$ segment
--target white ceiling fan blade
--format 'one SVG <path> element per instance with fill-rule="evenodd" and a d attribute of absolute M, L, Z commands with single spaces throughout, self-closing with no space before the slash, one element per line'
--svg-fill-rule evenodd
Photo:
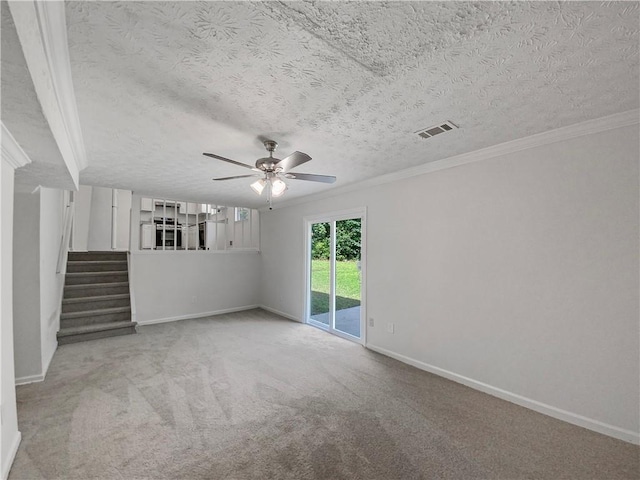
<path fill-rule="evenodd" d="M 289 179 L 293 179 L 311 181 L 331 184 L 336 182 L 336 176 L 321 175 L 302 173 L 288 173 L 284 176 Z"/>
<path fill-rule="evenodd" d="M 238 176 L 234 176 L 217 178 L 213 178 L 212 180 L 217 181 L 221 181 L 226 180 L 243 178 L 252 177 L 259 177 L 259 175 L 242 175 Z"/>
<path fill-rule="evenodd" d="M 280 169 L 281 172 L 286 172 L 298 166 L 311 160 L 312 158 L 308 155 L 302 152 L 296 151 L 288 156 L 281 160 L 275 165 L 276 169 Z"/>
<path fill-rule="evenodd" d="M 246 164 L 214 154 L 205 152 L 203 155 L 220 160 L 240 166 L 251 169 L 255 171 L 262 171 L 250 165 Z"/>

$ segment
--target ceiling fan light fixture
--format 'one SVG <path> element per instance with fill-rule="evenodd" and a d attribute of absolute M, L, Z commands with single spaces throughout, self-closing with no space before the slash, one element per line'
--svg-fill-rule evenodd
<path fill-rule="evenodd" d="M 327 183 L 333 183 L 337 180 L 335 176 L 321 175 L 302 173 L 290 173 L 290 170 L 311 160 L 310 156 L 302 152 L 296 151 L 282 159 L 273 157 L 273 152 L 278 145 L 274 140 L 264 140 L 264 145 L 270 156 L 256 160 L 255 167 L 216 154 L 204 152 L 203 155 L 220 160 L 258 172 L 264 176 L 250 185 L 253 191 L 260 195 L 267 189 L 267 201 L 271 210 L 273 198 L 282 196 L 289 187 L 282 177 L 291 179 Z M 218 181 L 252 177 L 256 177 L 256 174 L 248 174 L 212 179 Z"/>
<path fill-rule="evenodd" d="M 272 190 L 272 194 L 274 197 L 278 197 L 284 194 L 284 193 L 287 188 L 287 187 L 286 183 L 282 180 L 278 178 L 275 178 L 271 180 Z"/>
<path fill-rule="evenodd" d="M 250 185 L 251 188 L 259 195 L 261 195 L 266 185 L 266 181 L 264 179 L 260 179 Z"/>

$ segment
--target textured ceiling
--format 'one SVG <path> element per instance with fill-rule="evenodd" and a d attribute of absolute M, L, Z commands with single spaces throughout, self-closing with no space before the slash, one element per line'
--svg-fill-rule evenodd
<path fill-rule="evenodd" d="M 47 123 L 46 119 L 39 104 L 13 21 L 6 2 L 0 2 L 1 18 L 0 36 L 1 40 L 1 115 L 2 121 L 33 162 L 18 169 L 15 177 L 17 188 L 28 190 L 41 184 L 51 187 L 66 189 L 75 189 L 74 184 Z"/>
<path fill-rule="evenodd" d="M 339 186 L 570 124 L 639 107 L 638 73 L 639 15 L 638 2 L 513 2 L 462 3 L 458 2 L 125 2 L 68 2 L 66 8 L 72 72 L 89 165 L 81 174 L 81 183 L 117 187 L 163 197 L 262 207 L 262 201 L 248 187 L 249 179 L 212 183 L 211 177 L 246 174 L 247 170 L 202 156 L 205 150 L 250 164 L 265 153 L 258 138 L 271 137 L 280 143 L 276 157 L 299 149 L 314 158 L 297 171 L 337 175 Z M 446 120 L 457 123 L 461 128 L 425 141 L 412 132 Z M 327 185 L 290 180 L 289 198 L 335 188 Z"/>

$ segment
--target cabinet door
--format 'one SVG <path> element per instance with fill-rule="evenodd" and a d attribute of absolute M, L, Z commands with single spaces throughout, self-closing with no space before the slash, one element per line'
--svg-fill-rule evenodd
<path fill-rule="evenodd" d="M 154 236 L 155 226 L 151 224 L 145 224 L 141 226 L 141 237 L 140 235 L 141 243 L 141 249 L 153 249 L 155 245 L 154 244 Z"/>
<path fill-rule="evenodd" d="M 188 237 L 188 233 L 187 228 L 182 228 L 180 232 L 181 238 L 181 245 L 183 249 L 191 249 L 192 245 L 190 240 Z"/>
<path fill-rule="evenodd" d="M 194 226 L 189 226 L 188 231 L 189 250 L 190 249 L 197 249 L 198 247 L 198 226 L 196 225 L 192 225 Z"/>
<path fill-rule="evenodd" d="M 151 198 L 142 198 L 141 201 L 141 211 L 153 211 L 152 200 Z"/>

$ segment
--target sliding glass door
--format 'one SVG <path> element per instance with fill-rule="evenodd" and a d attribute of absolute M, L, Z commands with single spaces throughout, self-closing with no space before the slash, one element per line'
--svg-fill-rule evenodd
<path fill-rule="evenodd" d="M 310 307 L 309 318 L 329 328 L 330 323 L 331 310 L 330 306 L 331 278 L 330 258 L 329 250 L 331 230 L 330 223 L 324 222 L 312 224 L 311 231 L 312 259 L 310 265 Z"/>
<path fill-rule="evenodd" d="M 347 214 L 328 216 L 318 221 L 306 220 L 307 238 L 307 296 L 305 318 L 309 324 L 329 331 L 337 335 L 362 343 L 364 334 L 363 287 L 363 240 L 364 212 L 357 215 Z"/>
<path fill-rule="evenodd" d="M 333 327 L 338 331 L 359 338 L 361 337 L 361 327 L 360 323 L 361 311 L 361 218 L 335 221 L 336 236 L 335 241 L 335 259 L 334 266 L 335 291 L 334 302 L 335 310 Z"/>

